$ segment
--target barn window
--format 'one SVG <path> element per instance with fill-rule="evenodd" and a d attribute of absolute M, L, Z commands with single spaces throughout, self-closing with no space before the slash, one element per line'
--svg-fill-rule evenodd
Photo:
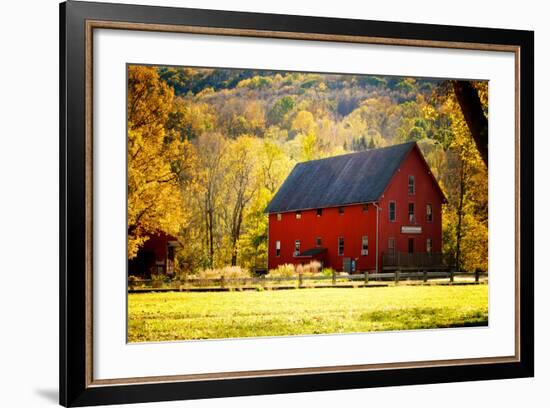
<path fill-rule="evenodd" d="M 296 217 L 296 219 L 301 219 L 301 211 L 297 211 L 295 215 Z"/>
<path fill-rule="evenodd" d="M 361 255 L 368 255 L 368 235 L 367 237 L 366 235 L 362 237 L 362 244 L 361 251 Z"/>
<path fill-rule="evenodd" d="M 316 246 L 318 246 L 318 247 L 322 245 L 322 239 L 321 237 L 317 237 L 316 240 Z"/>
<path fill-rule="evenodd" d="M 344 237 L 339 237 L 338 240 L 338 254 L 339 256 L 343 256 L 344 254 Z"/>
<path fill-rule="evenodd" d="M 432 240 L 431 238 L 427 238 L 426 243 L 426 252 L 431 253 L 432 251 Z"/>
<path fill-rule="evenodd" d="M 341 216 L 341 214 L 344 214 L 344 207 L 340 207 L 338 208 L 338 212 Z"/>
<path fill-rule="evenodd" d="M 414 203 L 409 203 L 408 206 L 408 216 L 409 222 L 415 222 L 414 209 Z"/>
<path fill-rule="evenodd" d="M 281 221 L 282 217 L 282 214 L 281 213 L 277 213 L 277 217 L 276 215 L 277 221 Z"/>
<path fill-rule="evenodd" d="M 281 242 L 279 240 L 277 241 L 276 242 L 276 256 L 279 257 L 280 255 L 281 246 Z"/>
<path fill-rule="evenodd" d="M 432 222 L 433 220 L 433 213 L 432 204 L 430 203 L 429 202 L 426 206 L 426 221 L 428 222 Z"/>
<path fill-rule="evenodd" d="M 389 238 L 388 241 L 388 252 L 392 255 L 396 254 L 395 253 L 395 238 Z"/>
<path fill-rule="evenodd" d="M 410 195 L 414 195 L 415 193 L 415 181 L 414 176 L 410 175 L 408 177 L 408 194 Z"/>
<path fill-rule="evenodd" d="M 296 256 L 300 254 L 300 242 L 299 240 L 295 240 L 295 251 L 294 255 L 296 255 Z"/>
<path fill-rule="evenodd" d="M 394 222 L 396 219 L 396 204 L 393 200 L 392 202 L 389 202 L 389 221 Z"/>
<path fill-rule="evenodd" d="M 322 208 L 318 208 L 320 209 L 317 209 L 317 217 L 321 217 L 322 216 L 322 212 L 323 212 Z"/>

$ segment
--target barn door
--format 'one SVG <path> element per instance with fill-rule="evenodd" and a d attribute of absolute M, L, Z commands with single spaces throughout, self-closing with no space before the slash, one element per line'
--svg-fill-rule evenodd
<path fill-rule="evenodd" d="M 351 258 L 347 257 L 345 258 L 343 258 L 343 271 L 348 273 L 352 272 L 351 262 Z"/>
<path fill-rule="evenodd" d="M 414 253 L 414 238 L 409 238 L 408 241 L 408 253 L 410 254 Z"/>

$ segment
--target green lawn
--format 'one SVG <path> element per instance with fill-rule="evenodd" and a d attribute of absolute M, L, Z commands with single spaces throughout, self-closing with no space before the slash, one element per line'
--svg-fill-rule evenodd
<path fill-rule="evenodd" d="M 330 333 L 339 333 L 488 325 L 488 286 L 483 284 L 462 286 L 396 286 L 372 288 L 337 288 L 227 292 L 177 292 L 128 294 L 128 338 L 131 342 L 225 338 Z"/>

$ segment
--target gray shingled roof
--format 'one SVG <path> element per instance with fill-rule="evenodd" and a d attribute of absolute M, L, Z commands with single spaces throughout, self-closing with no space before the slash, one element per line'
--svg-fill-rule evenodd
<path fill-rule="evenodd" d="M 266 209 L 268 213 L 282 212 L 339 206 L 348 204 L 370 202 L 378 200 L 406 155 L 414 147 L 415 141 L 397 145 L 300 163 L 295 166 Z"/>

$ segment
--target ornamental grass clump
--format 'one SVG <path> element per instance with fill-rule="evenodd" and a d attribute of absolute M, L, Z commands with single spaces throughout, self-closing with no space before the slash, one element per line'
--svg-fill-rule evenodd
<path fill-rule="evenodd" d="M 212 268 L 200 270 L 189 277 L 192 284 L 200 286 L 208 286 L 225 285 L 227 281 L 250 278 L 251 276 L 249 270 L 238 266 L 226 266 L 221 268 Z"/>
<path fill-rule="evenodd" d="M 251 276 L 248 270 L 239 266 L 226 266 L 222 268 L 216 268 L 200 270 L 195 276 L 199 279 L 237 279 L 241 279 L 248 278 Z"/>
<path fill-rule="evenodd" d="M 302 271 L 301 273 L 306 276 L 311 276 L 316 275 L 320 272 L 321 268 L 321 263 L 318 261 L 312 261 L 307 264 L 303 265 L 302 266 Z"/>
<path fill-rule="evenodd" d="M 275 269 L 273 269 L 269 270 L 269 272 L 267 276 L 269 278 L 290 278 L 294 276 L 295 276 L 296 272 L 295 266 L 292 264 L 282 264 L 284 265 L 280 265 Z"/>

